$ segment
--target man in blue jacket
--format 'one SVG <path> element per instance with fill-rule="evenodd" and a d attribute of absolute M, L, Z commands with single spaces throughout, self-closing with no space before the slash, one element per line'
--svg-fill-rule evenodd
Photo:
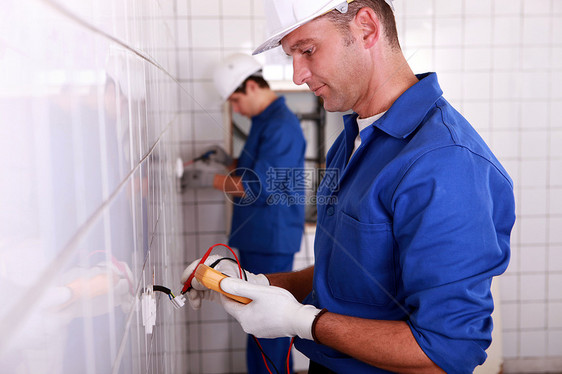
<path fill-rule="evenodd" d="M 286 106 L 284 97 L 278 97 L 261 74 L 261 66 L 251 55 L 233 54 L 225 59 L 215 70 L 214 79 L 215 86 L 222 98 L 230 103 L 232 110 L 251 119 L 250 132 L 238 160 L 233 160 L 220 146 L 213 146 L 203 152 L 209 160 L 222 164 L 229 170 L 229 174 L 209 174 L 197 169 L 188 170 L 184 173 L 183 182 L 188 187 L 213 187 L 232 195 L 234 204 L 229 244 L 238 249 L 242 266 L 253 273 L 288 272 L 292 270 L 294 254 L 299 251 L 304 227 L 304 191 L 302 187 L 306 143 L 297 116 Z M 260 341 L 265 353 L 279 368 L 284 367 L 290 343 L 289 338 Z M 247 352 L 248 373 L 262 373 L 265 369 L 262 356 L 255 341 L 249 337 Z"/>
<path fill-rule="evenodd" d="M 490 289 L 492 278 L 506 271 L 510 255 L 510 235 L 515 219 L 513 184 L 507 173 L 471 125 L 444 99 L 435 73 L 414 75 L 400 49 L 391 0 L 266 0 L 265 11 L 274 32 L 254 53 L 281 45 L 293 61 L 295 84 L 306 84 L 318 96 L 322 97 L 326 110 L 343 112 L 352 109 L 354 113 L 344 117 L 344 128 L 327 155 L 327 167 L 340 170 L 338 185 L 320 185 L 318 200 L 330 203 L 318 206 L 314 267 L 287 274 L 267 274 L 267 285 L 262 275 L 248 274 L 248 283 L 231 276 L 219 284 L 224 291 L 254 300 L 246 306 L 221 296 L 224 309 L 239 321 L 245 331 L 260 337 L 295 336 L 295 346 L 311 360 L 309 373 L 470 373 L 486 359 L 486 350 L 491 341 L 493 300 Z"/>

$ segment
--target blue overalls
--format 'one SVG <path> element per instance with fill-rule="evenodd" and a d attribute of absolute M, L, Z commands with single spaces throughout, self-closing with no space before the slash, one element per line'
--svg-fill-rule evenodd
<path fill-rule="evenodd" d="M 280 97 L 271 104 L 259 115 L 252 117 L 252 124 L 248 138 L 238 160 L 237 173 L 241 178 L 247 194 L 243 199 L 235 199 L 229 244 L 239 249 L 241 263 L 244 268 L 253 273 L 287 272 L 292 270 L 294 254 L 299 251 L 304 227 L 305 204 L 302 198 L 305 192 L 295 187 L 296 178 L 303 172 L 306 143 L 297 116 L 286 106 L 284 97 Z M 287 337 L 278 339 L 260 339 L 261 345 L 280 371 L 283 371 L 290 341 Z M 254 340 L 249 337 L 247 353 L 248 370 L 250 374 L 267 372 L 260 352 Z"/>
<path fill-rule="evenodd" d="M 336 313 L 370 319 L 406 321 L 419 345 L 429 358 L 448 373 L 469 373 L 486 359 L 485 350 L 491 342 L 493 300 L 490 292 L 491 278 L 506 271 L 510 255 L 510 233 L 515 220 L 513 186 L 510 177 L 471 125 L 443 98 L 435 73 L 418 76 L 419 82 L 403 93 L 383 116 L 361 132 L 361 145 L 349 161 L 357 131 L 356 114 L 344 116 L 344 129 L 328 153 L 327 167 L 339 170 L 339 184 L 321 184 L 318 194 L 327 204 L 318 206 L 318 218 L 315 242 L 315 265 L 313 289 L 304 302 Z M 386 373 L 337 351 L 309 340 L 296 339 L 295 346 L 312 360 L 338 373 Z"/>

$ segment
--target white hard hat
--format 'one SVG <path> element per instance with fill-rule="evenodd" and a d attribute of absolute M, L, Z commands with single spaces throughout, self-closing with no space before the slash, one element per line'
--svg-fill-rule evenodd
<path fill-rule="evenodd" d="M 261 64 L 254 58 L 246 54 L 238 53 L 229 56 L 223 61 L 219 65 L 214 72 L 213 79 L 215 87 L 223 100 L 227 100 L 234 91 L 243 83 L 245 79 L 254 74 L 262 69 Z"/>
<path fill-rule="evenodd" d="M 285 36 L 304 24 L 318 17 L 335 9 L 342 13 L 346 13 L 348 9 L 348 4 L 355 0 L 264 0 L 264 4 L 266 19 L 270 32 L 267 40 L 254 50 L 253 54 L 255 55 L 279 46 L 280 42 Z M 392 0 L 385 0 L 391 7 L 394 11 Z"/>

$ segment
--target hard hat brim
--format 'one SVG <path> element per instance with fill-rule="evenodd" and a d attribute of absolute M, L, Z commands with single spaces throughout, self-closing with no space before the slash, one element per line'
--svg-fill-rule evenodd
<path fill-rule="evenodd" d="M 324 12 L 320 12 L 302 20 L 297 23 L 278 32 L 271 36 L 264 42 L 260 45 L 253 51 L 252 55 L 256 55 L 279 46 L 282 39 L 287 35 L 301 26 L 326 13 Z"/>

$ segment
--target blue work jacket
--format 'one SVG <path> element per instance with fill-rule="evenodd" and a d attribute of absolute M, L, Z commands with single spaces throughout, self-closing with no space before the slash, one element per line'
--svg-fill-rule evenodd
<path fill-rule="evenodd" d="M 292 254 L 299 251 L 304 227 L 305 203 L 303 199 L 305 192 L 298 180 L 304 171 L 304 160 L 306 144 L 298 118 L 286 106 L 284 97 L 280 97 L 273 102 L 259 115 L 252 117 L 250 133 L 238 160 L 236 172 L 241 178 L 247 195 L 241 199 L 235 199 L 229 244 L 237 248 L 241 251 L 261 253 Z"/>
<path fill-rule="evenodd" d="M 361 144 L 349 161 L 357 133 L 356 114 L 344 116 L 344 129 L 327 154 L 327 167 L 339 170 L 339 183 L 322 183 L 318 192 L 329 203 L 318 206 L 318 218 L 315 242 L 315 264 L 313 289 L 304 302 L 336 313 L 369 319 L 406 321 L 419 345 L 429 358 L 448 373 L 470 373 L 487 358 L 485 351 L 491 341 L 493 300 L 490 289 L 492 277 L 505 272 L 510 258 L 510 233 L 515 220 L 513 186 L 510 177 L 471 125 L 444 99 L 435 73 L 418 76 L 419 81 L 400 96 L 383 116 L 361 132 Z M 297 339 L 295 346 L 311 359 L 339 373 L 381 373 L 385 372 L 313 341 Z"/>

